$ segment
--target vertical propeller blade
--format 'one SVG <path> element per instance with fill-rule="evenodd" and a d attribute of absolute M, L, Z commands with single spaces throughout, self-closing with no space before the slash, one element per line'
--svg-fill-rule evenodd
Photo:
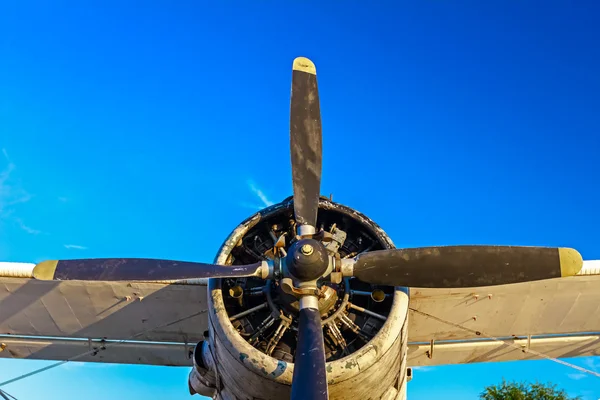
<path fill-rule="evenodd" d="M 322 328 L 320 315 L 318 309 L 312 308 L 302 308 L 299 315 L 298 338 L 294 368 L 291 395 L 291 400 L 328 400 L 328 391 L 326 371 L 326 361 Z"/>
<path fill-rule="evenodd" d="M 298 225 L 307 225 L 316 226 L 322 166 L 322 140 L 320 107 L 315 64 L 308 59 L 303 57 L 299 57 L 294 60 L 293 66 L 290 117 L 290 138 L 295 219 Z"/>

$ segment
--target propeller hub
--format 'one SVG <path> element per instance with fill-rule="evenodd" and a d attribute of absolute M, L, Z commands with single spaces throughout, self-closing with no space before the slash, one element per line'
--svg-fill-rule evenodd
<path fill-rule="evenodd" d="M 312 281 L 318 279 L 326 272 L 329 265 L 329 259 L 327 250 L 322 243 L 314 239 L 301 239 L 294 243 L 290 248 L 286 260 L 288 272 L 296 278 L 303 281 Z"/>

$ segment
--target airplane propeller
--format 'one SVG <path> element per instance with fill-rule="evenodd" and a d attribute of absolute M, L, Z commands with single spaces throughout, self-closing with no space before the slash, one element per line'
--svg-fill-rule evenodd
<path fill-rule="evenodd" d="M 449 246 L 380 250 L 363 253 L 352 259 L 335 260 L 320 241 L 314 238 L 320 193 L 322 150 L 321 118 L 315 65 L 307 58 L 299 57 L 294 60 L 293 67 L 290 114 L 290 142 L 295 219 L 298 237 L 281 261 L 282 277 L 292 279 L 299 302 L 298 341 L 295 358 L 291 395 L 292 399 L 328 399 L 328 393 L 324 342 L 317 294 L 317 280 L 334 272 L 341 272 L 342 276 L 352 276 L 367 283 L 391 286 L 446 288 L 489 286 L 556 278 L 576 275 L 583 268 L 583 259 L 576 250 L 568 248 L 509 246 Z M 34 267 L 33 278 L 48 280 L 103 280 L 147 281 L 204 278 L 256 277 L 270 280 L 280 275 L 273 272 L 280 266 L 271 260 L 247 265 L 226 266 L 191 262 L 134 258 L 105 258 L 101 259 L 55 260 L 41 262 Z"/>
<path fill-rule="evenodd" d="M 443 246 L 370 251 L 351 259 L 342 260 L 342 272 L 344 276 L 353 276 L 366 283 L 381 285 L 429 288 L 458 288 L 492 286 L 572 276 L 577 275 L 583 266 L 583 259 L 578 251 L 568 248 L 509 246 Z M 98 258 L 91 259 L 51 260 L 40 262 L 33 268 L 33 278 L 41 280 L 137 281 L 160 281 L 205 278 L 231 278 L 254 277 L 269 279 L 273 277 L 273 262 L 263 261 L 253 264 L 229 266 L 202 263 L 140 258 Z M 326 263 L 315 268 L 315 263 L 300 251 L 299 253 L 290 252 L 283 260 L 291 274 L 300 281 L 309 281 L 325 276 L 334 262 L 333 257 L 328 256 Z M 310 239 L 302 239 L 303 246 L 309 243 L 313 249 L 321 243 Z"/>
<path fill-rule="evenodd" d="M 201 263 L 154 259 L 134 258 L 98 258 L 94 259 L 50 260 L 41 262 L 33 268 L 33 278 L 44 280 L 80 280 L 103 281 L 160 281 L 205 278 L 221 278 L 262 277 L 267 263 L 261 262 L 253 264 L 233 267 Z"/>
<path fill-rule="evenodd" d="M 322 140 L 320 106 L 315 65 L 308 59 L 301 57 L 294 59 L 293 67 L 290 114 L 290 142 L 294 206 L 295 219 L 298 227 L 299 234 L 313 233 L 316 225 L 320 190 L 322 163 Z"/>
<path fill-rule="evenodd" d="M 439 246 L 435 247 L 412 248 L 372 251 L 358 256 L 352 261 L 353 275 L 362 281 L 374 284 L 429 288 L 453 288 L 490 286 L 532 281 L 577 275 L 583 266 L 583 259 L 575 249 L 564 248 L 513 246 Z"/>

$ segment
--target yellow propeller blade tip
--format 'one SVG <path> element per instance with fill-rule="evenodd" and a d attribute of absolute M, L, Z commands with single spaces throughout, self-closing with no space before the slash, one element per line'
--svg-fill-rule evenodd
<path fill-rule="evenodd" d="M 38 263 L 34 268 L 33 271 L 33 278 L 40 280 L 53 280 L 58 263 L 58 260 L 49 260 Z"/>
<path fill-rule="evenodd" d="M 583 259 L 581 255 L 577 250 L 570 248 L 558 248 L 559 255 L 561 274 L 562 277 L 573 276 L 577 275 L 583 267 Z"/>
<path fill-rule="evenodd" d="M 293 66 L 293 70 L 301 71 L 304 72 L 316 75 L 316 68 L 314 63 L 309 59 L 305 57 L 298 57 L 294 59 Z"/>

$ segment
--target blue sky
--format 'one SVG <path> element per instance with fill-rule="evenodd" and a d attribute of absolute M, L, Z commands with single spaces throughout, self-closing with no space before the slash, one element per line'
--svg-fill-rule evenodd
<path fill-rule="evenodd" d="M 0 260 L 34 262 L 50 258 L 129 256 L 209 261 L 232 228 L 258 207 L 291 195 L 288 131 L 292 58 L 303 54 L 317 64 L 323 116 L 324 148 L 322 192 L 371 216 L 401 246 L 471 243 L 573 246 L 587 259 L 600 259 L 598 198 L 600 134 L 600 53 L 597 2 L 382 2 L 333 1 L 325 2 L 117 2 L 21 1 L 1 4 L 0 15 L 0 171 L 10 172 L 0 188 Z M 187 369 L 75 364 L 64 365 L 4 388 L 19 399 L 187 398 Z M 418 372 L 409 386 L 410 400 L 436 398 L 433 392 L 439 389 L 447 398 L 474 399 L 486 384 L 500 382 L 502 377 L 556 382 L 571 392 L 592 400 L 600 397 L 600 380 L 547 361 L 442 367 Z M 0 370 L 16 375 L 47 363 L 30 361 L 0 361 Z M 600 371 L 600 361 L 590 358 L 573 361 Z"/>

